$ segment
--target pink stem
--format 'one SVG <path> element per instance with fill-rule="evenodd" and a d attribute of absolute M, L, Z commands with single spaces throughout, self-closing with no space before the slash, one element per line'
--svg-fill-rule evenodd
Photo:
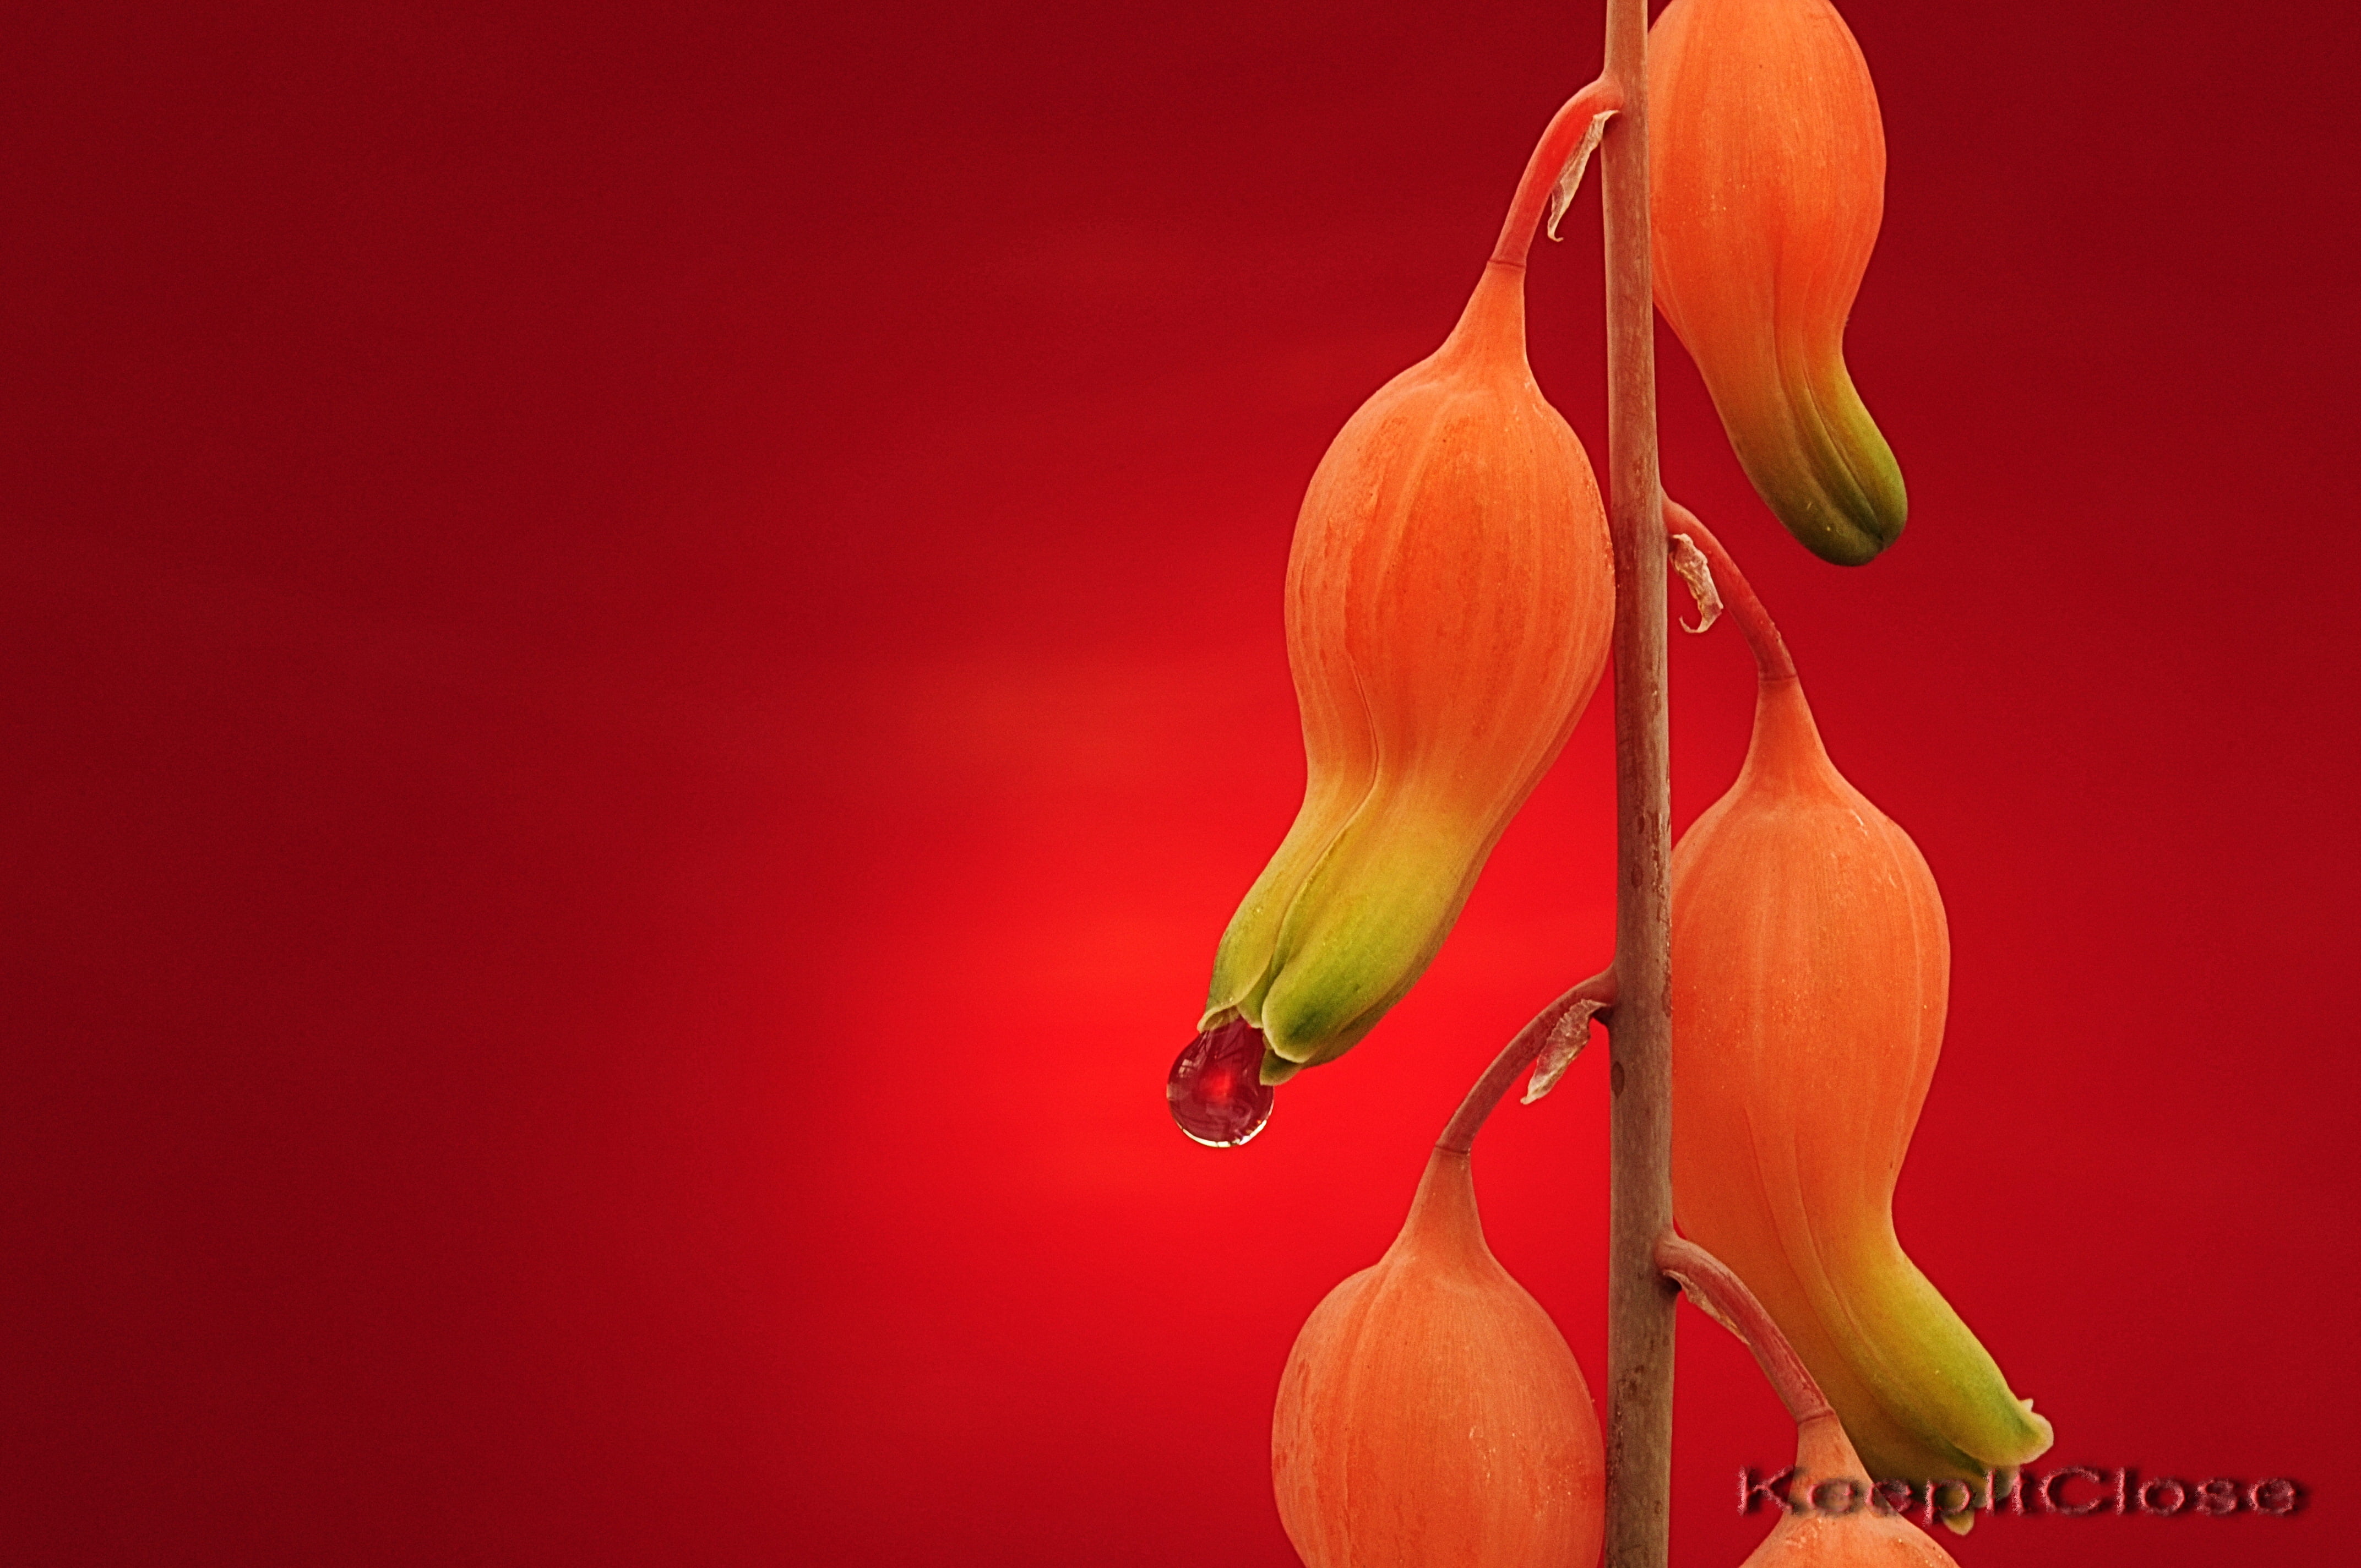
<path fill-rule="evenodd" d="M 1663 499 L 1666 534 L 1687 534 L 1706 557 L 1719 590 L 1756 658 L 1761 679 L 1765 683 L 1796 679 L 1796 671 L 1784 640 L 1756 593 L 1724 546 L 1694 513 L 1668 497 Z"/>
<path fill-rule="evenodd" d="M 1679 1285 L 1706 1313 L 1730 1330 L 1746 1343 L 1796 1424 L 1835 1415 L 1823 1391 L 1773 1319 L 1743 1281 L 1710 1253 L 1669 1230 L 1658 1238 L 1654 1250 L 1656 1266 Z"/>
<path fill-rule="evenodd" d="M 1567 1013 L 1584 1001 L 1611 1007 L 1617 992 L 1612 965 L 1606 970 L 1574 986 L 1544 1008 L 1507 1044 L 1467 1094 L 1440 1137 L 1436 1147 L 1448 1152 L 1468 1154 L 1477 1132 L 1521 1071 L 1539 1054 L 1555 1025 Z"/>
<path fill-rule="evenodd" d="M 1534 236 L 1567 161 L 1598 115 L 1620 109 L 1624 98 L 1620 89 L 1601 78 L 1580 89 L 1554 116 L 1534 150 L 1521 178 L 1491 258 L 1493 264 L 1523 268 Z"/>

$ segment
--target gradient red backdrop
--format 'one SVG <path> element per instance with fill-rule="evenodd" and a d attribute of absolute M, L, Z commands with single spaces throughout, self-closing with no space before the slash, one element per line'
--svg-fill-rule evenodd
<path fill-rule="evenodd" d="M 1265 1138 L 1235 1154 L 1185 1144 L 1159 1100 L 1224 919 L 1290 817 L 1301 778 L 1277 590 L 1301 487 L 1343 417 L 1448 328 L 1538 127 L 1596 65 L 1599 5 L 939 6 L 98 5 L 12 11 L 0 84 L 6 927 L 0 1095 L 0 1561 L 24 1564 L 1290 1563 L 1268 1491 L 1268 1403 L 1294 1329 L 1398 1224 L 1427 1140 L 1508 1030 L 1609 951 L 1609 760 L 1602 699 L 1507 839 L 1430 978 L 1353 1057 L 1290 1088 Z M 1883 98 L 1892 156 L 1886 227 L 1850 332 L 1850 363 L 1910 476 L 1910 532 L 1865 571 L 1808 559 L 1752 500 L 1677 344 L 1661 338 L 1667 484 L 1720 526 L 1785 624 L 1839 765 L 1917 837 L 1947 894 L 1957 959 L 1949 1042 L 1898 1201 L 1904 1240 L 2060 1433 L 2053 1461 L 2305 1483 L 2297 1519 L 1995 1520 L 1953 1548 L 1963 1563 L 2337 1563 L 2353 1550 L 2355 737 L 2355 43 L 2346 5 L 1849 2 Z M 1486 1135 L 1478 1179 L 1493 1244 L 1602 1379 L 1605 1100 L 1598 1059 Z M 1765 1527 L 1733 1508 L 1737 1467 L 1785 1463 L 1790 1431 L 1741 1351 L 1683 1309 L 1675 1561 L 1735 1564 Z M 1596 201 L 1587 194 L 1532 280 L 1536 372 L 1597 454 L 1603 441 Z M 1744 741 L 1747 658 L 1728 629 L 1675 649 L 1675 803 L 1684 823 L 1727 785 Z"/>

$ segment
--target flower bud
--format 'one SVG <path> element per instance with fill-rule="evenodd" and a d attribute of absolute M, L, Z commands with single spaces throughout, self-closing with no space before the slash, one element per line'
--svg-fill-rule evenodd
<path fill-rule="evenodd" d="M 1906 520 L 1905 488 L 1890 448 L 1856 393 L 1843 359 L 1843 330 L 1882 221 L 1885 152 L 1875 91 L 1859 46 L 1828 0 L 1673 0 L 1654 24 L 1647 53 L 1655 302 L 1697 363 L 1741 463 L 1764 500 L 1798 540 L 1830 562 L 1859 565 L 1894 542 Z"/>
<path fill-rule="evenodd" d="M 1751 748 L 1737 784 L 1692 825 L 1673 853 L 1674 1190 L 1680 1231 L 1725 1262 L 1755 1292 L 1826 1392 L 1873 1477 L 1968 1480 L 2025 1463 L 2049 1447 L 2050 1425 L 2013 1395 L 1993 1359 L 1902 1250 L 1893 1225 L 1892 1194 L 1940 1050 L 1950 959 L 1944 907 L 1930 871 L 1909 837 L 1848 783 L 1831 765 L 1794 676 L 1763 681 Z"/>
<path fill-rule="evenodd" d="M 1222 938 L 1202 1029 L 1240 1015 L 1264 1033 L 1266 1082 L 1343 1054 L 1404 994 L 1437 952 L 1499 835 L 1558 752 L 1601 673 L 1612 617 L 1611 567 L 1603 507 L 1582 444 L 1536 387 L 1524 355 L 1523 265 L 1492 261 L 1444 346 L 1381 388 L 1345 425 L 1314 473 L 1293 536 L 1285 594 L 1289 654 L 1303 722 L 1308 783 L 1299 817 Z"/>
<path fill-rule="evenodd" d="M 1431 1158 L 1403 1229 L 1379 1262 L 1343 1281 L 1318 1306 L 1298 1337 L 1284 1371 L 1273 1426 L 1273 1480 L 1281 1522 L 1307 1568 L 1427 1568 L 1439 1564 L 1516 1564 L 1522 1568 L 1593 1568 L 1604 1530 L 1604 1453 L 1598 1420 L 1579 1366 L 1548 1315 L 1488 1252 L 1477 1217 L 1468 1154 L 1438 1149 Z"/>

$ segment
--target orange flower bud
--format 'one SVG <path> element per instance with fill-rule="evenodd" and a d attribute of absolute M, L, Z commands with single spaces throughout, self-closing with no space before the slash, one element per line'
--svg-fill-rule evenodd
<path fill-rule="evenodd" d="M 1439 1149 L 1432 1156 L 1402 1231 L 1378 1264 L 1345 1279 L 1320 1303 L 1298 1337 L 1283 1373 L 1273 1428 L 1274 1486 L 1282 1524 L 1307 1568 L 1427 1568 L 1439 1564 L 1519 1564 L 1528 1568 L 1592 1568 L 1604 1531 L 1604 1454 L 1599 1425 L 1582 1371 L 1547 1313 L 1493 1258 L 1481 1233 L 1467 1153 Z"/>
<path fill-rule="evenodd" d="M 2050 1425 L 2013 1395 L 1993 1359 L 1901 1249 L 1892 1221 L 1893 1190 L 1937 1062 L 1945 1018 L 1949 959 L 1946 917 L 1934 879 L 1911 839 L 1833 769 L 1797 682 L 1791 674 L 1763 680 L 1752 744 L 1737 784 L 1690 828 L 1673 854 L 1674 1180 L 1677 1224 L 1751 1286 L 1817 1380 L 1875 1478 L 1971 1479 L 2027 1462 L 2050 1445 Z"/>
<path fill-rule="evenodd" d="M 1673 0 L 1655 23 L 1647 50 L 1655 302 L 1697 364 L 1737 455 L 1762 498 L 1797 538 L 1828 561 L 1863 564 L 1897 538 L 1907 516 L 1905 486 L 1890 449 L 1856 392 L 1842 356 L 1843 329 L 1882 222 L 1885 152 L 1875 91 L 1859 46 L 1828 0 Z"/>
<path fill-rule="evenodd" d="M 1242 1017 L 1264 1035 L 1266 1083 L 1343 1054 L 1405 993 L 1438 951 L 1497 839 L 1562 747 L 1602 670 L 1612 618 L 1611 565 L 1603 505 L 1582 444 L 1534 384 L 1524 349 L 1523 256 L 1574 135 L 1589 126 L 1590 100 L 1577 96 L 1536 152 L 1500 244 L 1458 323 L 1439 351 L 1387 383 L 1345 424 L 1314 473 L 1295 531 L 1285 592 L 1288 648 L 1303 723 L 1308 778 L 1297 820 L 1232 919 L 1220 945 L 1201 1030 Z"/>

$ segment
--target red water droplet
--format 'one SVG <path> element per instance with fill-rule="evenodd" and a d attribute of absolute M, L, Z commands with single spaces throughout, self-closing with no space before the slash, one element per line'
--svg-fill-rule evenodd
<path fill-rule="evenodd" d="M 1275 1091 L 1259 1080 L 1264 1045 L 1260 1032 L 1242 1019 L 1234 1019 L 1194 1038 L 1175 1061 L 1168 1080 L 1168 1102 L 1175 1122 L 1188 1137 L 1212 1147 L 1241 1146 L 1256 1135 L 1268 1122 L 1275 1101 Z"/>

